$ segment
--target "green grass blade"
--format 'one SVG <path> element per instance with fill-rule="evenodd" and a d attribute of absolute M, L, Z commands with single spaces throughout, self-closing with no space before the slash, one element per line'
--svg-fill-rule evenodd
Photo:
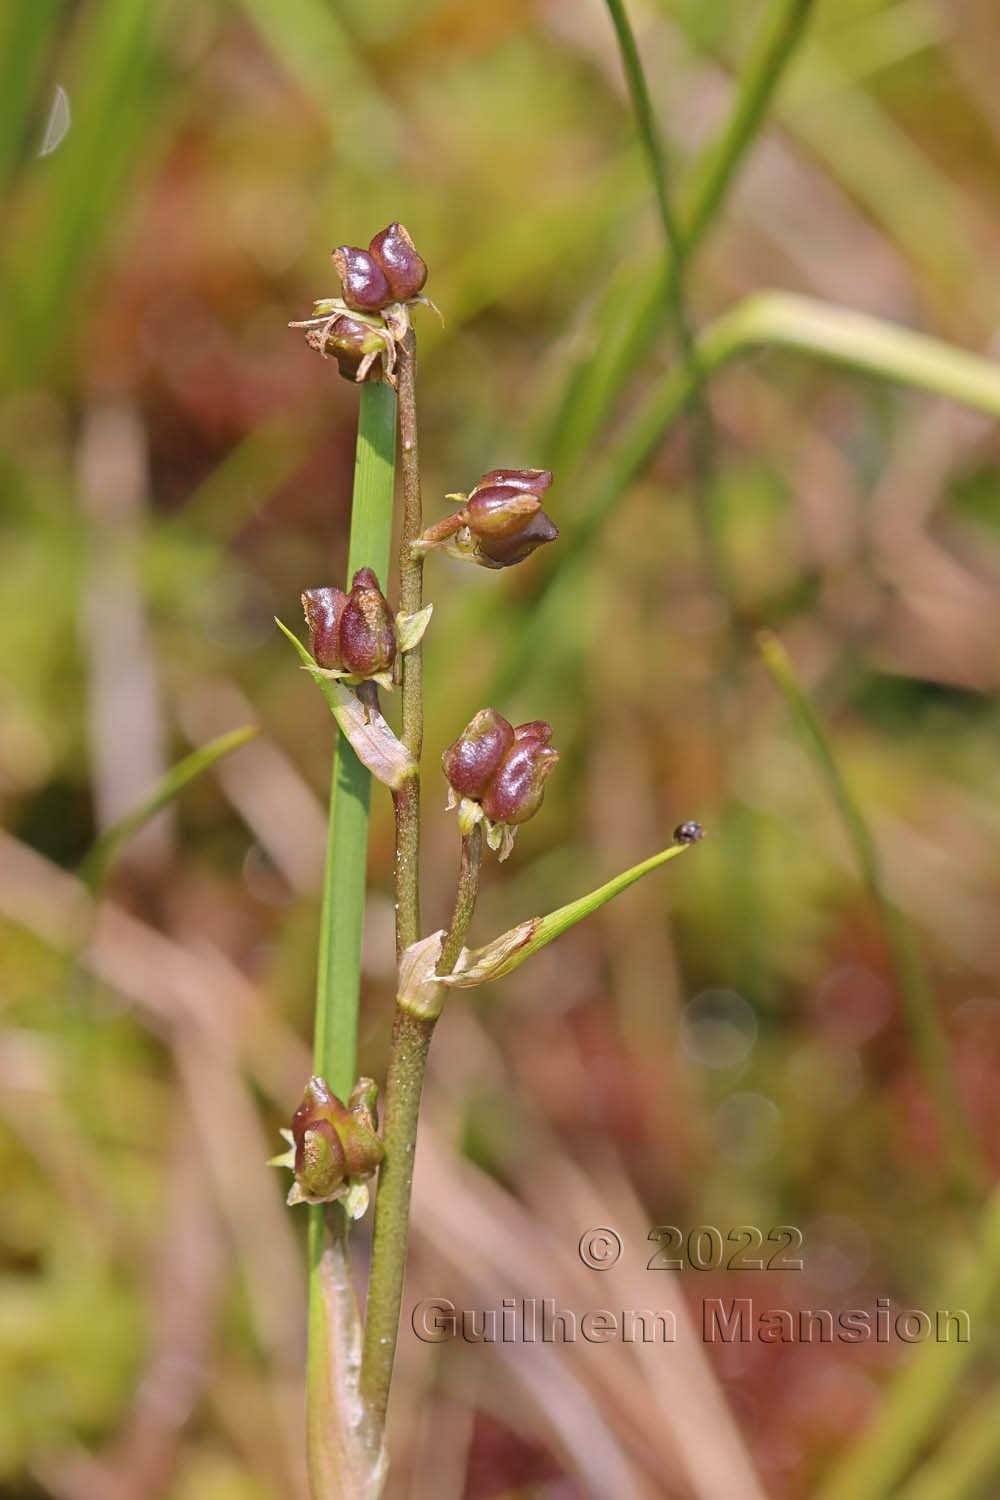
<path fill-rule="evenodd" d="M 358 759 L 344 735 L 338 735 L 333 759 L 326 859 L 317 960 L 314 1042 L 314 1067 L 341 1100 L 347 1100 L 356 1078 L 358 1013 L 365 901 L 371 776 Z M 345 1243 L 347 1227 L 339 1210 L 331 1210 L 331 1236 L 325 1233 L 327 1216 L 321 1206 L 309 1209 L 309 1322 L 307 1392 L 307 1421 L 312 1491 L 317 1500 L 336 1493 L 325 1465 L 340 1465 L 340 1483 L 348 1483 L 335 1444 L 347 1375 L 343 1369 L 342 1341 L 360 1338 L 355 1315 L 334 1320 L 333 1307 L 345 1308 L 353 1301 Z M 396 396 L 388 383 L 364 383 L 361 388 L 348 561 L 348 580 L 359 567 L 371 566 L 384 585 L 388 574 L 392 528 L 396 437 Z M 341 1398 L 331 1391 L 330 1348 L 337 1349 Z M 339 1274 L 334 1288 L 330 1285 L 331 1256 L 338 1256 Z"/>
<path fill-rule="evenodd" d="M 690 386 L 691 463 L 696 523 L 704 572 L 720 599 L 728 603 L 731 592 L 712 493 L 711 481 L 715 455 L 715 428 L 704 398 L 696 345 L 684 287 L 684 246 L 676 220 L 668 184 L 667 161 L 639 53 L 623 0 L 606 0 L 619 44 L 633 110 L 658 205 L 666 249 L 665 278 L 667 305 L 680 358 L 693 377 Z"/>
<path fill-rule="evenodd" d="M 231 542 L 269 497 L 291 478 L 303 462 L 314 435 L 284 415 L 265 420 L 246 434 L 219 462 L 187 497 L 182 506 L 161 522 L 161 528 L 175 532 L 189 531 L 221 545 Z"/>
<path fill-rule="evenodd" d="M 530 607 L 522 610 L 507 654 L 491 684 L 489 697 L 501 701 L 513 692 L 531 660 L 531 642 L 552 635 L 580 586 L 579 570 L 587 561 L 605 520 L 621 496 L 649 462 L 689 400 L 695 373 L 707 378 L 734 359 L 764 348 L 786 349 L 864 374 L 956 401 L 994 416 L 1000 416 L 1000 364 L 926 335 L 808 297 L 778 292 L 763 292 L 747 298 L 706 328 L 697 339 L 697 366 L 672 370 L 655 383 L 624 425 L 579 509 L 573 527 L 564 527 L 556 564 L 546 572 Z"/>
<path fill-rule="evenodd" d="M 731 358 L 761 347 L 775 347 L 793 351 L 948 399 L 995 416 L 1000 416 L 1000 363 L 963 350 L 941 340 L 873 317 L 808 297 L 779 292 L 761 292 L 744 300 L 705 331 L 704 364 L 714 369 Z"/>
<path fill-rule="evenodd" d="M 896 1487 L 929 1441 L 972 1362 L 988 1340 L 992 1318 L 1000 1293 L 1000 1189 L 994 1189 L 983 1214 L 976 1244 L 937 1299 L 921 1306 L 968 1311 L 972 1334 L 967 1342 L 926 1340 L 892 1384 L 887 1399 L 875 1420 L 816 1490 L 813 1500 L 885 1500 L 890 1494 L 902 1500 L 947 1499 L 948 1489 L 928 1489 L 898 1492 Z M 985 1496 L 990 1490 L 972 1491 Z"/>
<path fill-rule="evenodd" d="M 47 50 L 52 44 L 56 21 L 65 0 L 34 0 L 31 4 L 11 4 L 0 19 L 0 196 L 4 190 L 21 154 L 29 143 L 27 137 L 31 120 L 35 112 L 35 92 L 43 66 Z"/>
<path fill-rule="evenodd" d="M 355 1081 L 358 1002 L 360 987 L 360 961 L 365 899 L 370 773 L 363 767 L 344 736 L 338 735 L 333 763 L 327 853 L 317 965 L 314 1055 L 316 1071 L 326 1078 L 335 1094 L 346 1101 Z M 396 400 L 394 391 L 384 383 L 362 385 L 358 428 L 347 582 L 359 567 L 372 566 L 381 583 L 386 581 L 390 558 L 395 458 Z"/>
<path fill-rule="evenodd" d="M 647 162 L 668 249 L 673 258 L 680 254 L 680 238 L 668 188 L 666 158 L 636 40 L 622 0 L 605 0 L 617 38 L 630 98 L 639 136 Z"/>
<path fill-rule="evenodd" d="M 888 895 L 877 847 L 865 816 L 847 784 L 826 733 L 779 640 L 766 632 L 758 640 L 764 663 L 785 700 L 794 723 L 816 763 L 837 808 L 869 894 L 877 912 L 904 1009 L 904 1014 L 917 1061 L 921 1065 L 955 1183 L 973 1195 L 983 1185 L 983 1167 L 970 1131 L 961 1094 L 951 1067 L 950 1048 L 909 922 Z"/>
<path fill-rule="evenodd" d="M 96 840 L 81 865 L 79 873 L 92 890 L 99 888 L 106 879 L 116 859 L 129 840 L 159 812 L 177 798 L 187 786 L 223 757 L 244 745 L 258 734 L 256 726 L 244 726 L 223 734 L 201 746 L 170 768 L 144 800 L 135 808 L 118 820 Z"/>
<path fill-rule="evenodd" d="M 815 0 L 775 0 L 742 70 L 733 106 L 717 138 L 695 165 L 688 197 L 685 237 L 689 251 L 698 244 L 722 207 L 731 185 L 750 148 L 759 134 L 785 71 L 801 40 Z"/>
<path fill-rule="evenodd" d="M 897 1492 L 896 1500 L 976 1500 L 989 1494 L 988 1484 L 1000 1474 L 1000 1385 L 995 1384 L 986 1397 L 976 1403 L 945 1440 L 938 1451 L 922 1464 L 908 1484 Z"/>
<path fill-rule="evenodd" d="M 237 8 L 242 10 L 275 58 L 280 61 L 322 119 L 339 153 L 358 151 L 351 137 L 362 131 L 366 162 L 394 155 L 403 136 L 400 116 L 357 48 L 339 13 L 342 8 L 325 0 L 286 0 L 278 6 L 271 0 L 236 0 Z"/>
<path fill-rule="evenodd" d="M 739 169 L 760 132 L 771 101 L 805 27 L 813 0 L 776 0 L 741 75 L 733 107 L 717 139 L 697 163 L 681 217 L 680 253 L 651 275 L 638 294 L 623 307 L 613 285 L 597 318 L 600 327 L 589 354 L 572 372 L 563 397 L 542 440 L 547 464 L 558 471 L 576 464 L 591 445 L 633 371 L 659 335 L 675 292 L 675 282 L 716 218 Z"/>
<path fill-rule="evenodd" d="M 174 118 L 162 108 L 169 71 L 162 38 L 168 14 L 160 4 L 136 4 L 134 0 L 103 0 L 81 9 L 68 50 L 64 80 L 74 121 L 63 144 L 21 181 L 10 215 L 10 234 L 0 250 L 11 315 L 6 332 L 12 373 L 19 379 L 37 378 L 39 370 L 66 363 L 65 334 L 99 258 L 118 223 L 117 207 L 139 161 L 157 147 Z"/>

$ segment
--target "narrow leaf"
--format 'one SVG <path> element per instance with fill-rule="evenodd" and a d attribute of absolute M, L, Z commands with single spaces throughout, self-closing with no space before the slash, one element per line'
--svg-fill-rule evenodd
<path fill-rule="evenodd" d="M 189 784 L 224 756 L 244 745 L 258 733 L 256 726 L 245 726 L 225 733 L 198 748 L 167 771 L 144 800 L 110 827 L 95 841 L 80 867 L 80 876 L 93 889 L 101 885 L 118 855 L 130 838 L 160 811 L 176 798 Z"/>
<path fill-rule="evenodd" d="M 479 950 L 464 950 L 454 974 L 439 979 L 441 983 L 458 988 L 472 987 L 498 979 L 512 972 L 535 953 L 611 900 L 632 884 L 692 846 L 684 844 L 674 844 L 618 875 L 597 889 L 543 917 L 529 918 Z"/>

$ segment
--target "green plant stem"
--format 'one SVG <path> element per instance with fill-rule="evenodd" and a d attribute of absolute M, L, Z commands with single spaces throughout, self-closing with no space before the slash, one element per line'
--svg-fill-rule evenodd
<path fill-rule="evenodd" d="M 489 698 L 502 698 L 514 690 L 528 663 L 532 642 L 553 632 L 579 587 L 578 570 L 620 497 L 648 463 L 685 406 L 693 379 L 710 377 L 734 359 L 765 348 L 786 349 L 951 400 L 1000 417 L 1000 365 L 929 336 L 808 297 L 779 292 L 761 292 L 744 299 L 702 331 L 698 339 L 698 373 L 687 367 L 670 371 L 652 386 L 623 428 L 579 510 L 576 524 L 562 533 L 559 567 L 548 573 L 530 606 L 522 612 L 522 626 L 490 687 Z"/>
<path fill-rule="evenodd" d="M 369 1289 L 366 1311 L 360 1390 L 374 1432 L 380 1436 L 384 1426 L 396 1346 L 407 1255 L 410 1203 L 420 1103 L 428 1053 L 437 1017 L 420 1013 L 399 1001 L 396 1010 L 384 1106 L 382 1136 L 386 1154 L 379 1172 Z M 462 841 L 461 862 L 455 906 L 437 967 L 439 975 L 451 973 L 465 942 L 478 894 L 482 848 L 482 830 L 478 824 Z"/>
<path fill-rule="evenodd" d="M 345 1102 L 355 1082 L 361 947 L 365 899 L 370 778 L 343 734 L 338 737 L 333 759 L 326 862 L 317 963 L 314 1050 L 314 1067 Z M 326 1213 L 321 1206 L 309 1209 L 309 1352 L 307 1376 L 307 1440 L 312 1500 L 344 1500 L 350 1492 L 343 1457 L 351 1443 L 340 1435 L 351 1395 L 344 1374 L 357 1362 L 351 1351 L 359 1332 L 344 1312 L 351 1305 L 344 1214 L 338 1205 Z M 387 576 L 391 543 L 395 457 L 396 397 L 388 383 L 365 383 L 361 388 L 348 561 L 348 582 L 358 568 L 370 565 L 382 581 Z M 331 1291 L 331 1275 L 338 1269 L 343 1284 Z"/>
<path fill-rule="evenodd" d="M 594 438 L 629 378 L 657 338 L 686 265 L 718 215 L 739 168 L 758 135 L 780 80 L 801 36 L 814 0 L 775 0 L 738 84 L 735 102 L 717 138 L 696 162 L 681 221 L 677 250 L 666 267 L 658 266 L 631 304 L 622 309 L 613 289 L 598 317 L 603 329 L 588 357 L 573 371 L 548 431 L 545 448 L 553 468 L 565 469 L 593 447 Z"/>
<path fill-rule="evenodd" d="M 403 654 L 401 672 L 402 740 L 418 769 L 394 795 L 396 829 L 395 882 L 397 955 L 418 940 L 420 933 L 420 793 L 419 762 L 423 743 L 422 645 Z M 415 615 L 422 607 L 423 558 L 412 554 L 411 545 L 423 530 L 415 386 L 416 368 L 415 334 L 409 329 L 399 350 L 398 369 L 400 456 L 403 500 L 399 555 L 400 612 Z"/>
<path fill-rule="evenodd" d="M 477 824 L 462 838 L 460 871 L 452 919 L 442 947 L 442 953 L 434 972 L 445 977 L 452 973 L 462 951 L 471 922 L 479 890 L 482 854 L 482 824 Z"/>
<path fill-rule="evenodd" d="M 969 1125 L 961 1094 L 950 1063 L 950 1048 L 909 922 L 888 895 L 874 836 L 842 773 L 827 735 L 779 640 L 766 632 L 758 639 L 763 660 L 787 705 L 826 782 L 838 810 L 871 899 L 877 911 L 903 1003 L 908 1029 L 938 1120 L 938 1125 L 956 1183 L 970 1196 L 978 1195 L 986 1176 Z"/>

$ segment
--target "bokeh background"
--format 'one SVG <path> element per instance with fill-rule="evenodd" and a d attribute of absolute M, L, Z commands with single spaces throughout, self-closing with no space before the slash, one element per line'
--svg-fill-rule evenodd
<path fill-rule="evenodd" d="M 725 602 L 699 555 L 690 431 L 676 423 L 597 526 L 582 530 L 594 473 L 653 380 L 678 359 L 666 324 L 582 436 L 566 389 L 662 256 L 662 234 L 607 15 L 599 0 L 371 0 L 360 6 L 324 0 L 13 0 L 0 21 L 2 520 L 0 524 L 0 976 L 0 1495 L 11 1500 L 302 1500 L 303 1224 L 266 1161 L 306 1079 L 332 722 L 271 621 L 297 622 L 299 591 L 343 577 L 358 393 L 285 327 L 336 286 L 328 251 L 400 217 L 426 257 L 443 322 L 419 313 L 422 458 L 428 515 L 492 465 L 556 465 L 550 508 L 565 540 L 502 576 L 430 561 L 425 914 L 436 927 L 449 911 L 457 844 L 436 768 L 440 749 L 492 694 L 511 718 L 548 717 L 563 757 L 545 804 L 504 867 L 489 866 L 475 937 L 562 903 L 663 845 L 681 818 L 699 817 L 712 836 L 497 986 L 454 1000 L 436 1038 L 419 1159 L 409 1293 L 479 1309 L 527 1295 L 574 1308 L 677 1308 L 683 1332 L 673 1346 L 421 1344 L 404 1324 L 392 1424 L 392 1500 L 510 1497 L 987 1497 L 1000 1493 L 1000 1394 L 994 1317 L 1000 1234 L 952 1171 L 913 1045 L 883 928 L 828 790 L 754 649 L 755 625 L 779 632 L 880 849 L 888 891 L 912 925 L 980 1155 L 1000 1167 L 1000 814 L 997 803 L 1000 447 L 992 418 L 787 353 L 762 353 L 713 379 L 707 485 L 731 580 Z M 695 327 L 761 286 L 800 291 L 918 328 L 988 356 L 999 319 L 1000 36 L 989 0 L 817 0 L 744 167 L 686 276 Z M 680 203 L 697 154 L 716 134 L 774 6 L 725 0 L 645 0 L 630 7 Z M 750 1296 L 763 1307 L 973 1307 L 970 1346 L 703 1344 L 699 1308 L 705 1296 Z M 651 1227 L 801 1227 L 804 1270 L 648 1272 Z M 383 1076 L 392 1003 L 391 816 L 374 797 L 361 1042 L 362 1071 Z M 260 734 L 196 781 L 123 850 L 96 895 L 79 878 L 91 844 L 194 746 L 249 722 Z M 588 1271 L 576 1253 L 582 1232 L 606 1224 L 625 1244 L 614 1271 Z M 362 1275 L 370 1222 L 355 1237 Z"/>

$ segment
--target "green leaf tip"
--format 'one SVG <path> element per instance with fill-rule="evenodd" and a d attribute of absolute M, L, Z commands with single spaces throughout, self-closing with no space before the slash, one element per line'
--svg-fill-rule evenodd
<path fill-rule="evenodd" d="M 483 948 L 463 951 L 454 974 L 438 979 L 440 983 L 456 988 L 472 987 L 504 977 L 512 972 L 539 950 L 593 913 L 641 878 L 692 847 L 695 840 L 679 840 L 656 854 L 617 875 L 600 887 L 542 917 L 530 918 L 504 933 Z"/>
<path fill-rule="evenodd" d="M 189 784 L 223 757 L 246 744 L 258 734 L 257 726 L 247 725 L 224 733 L 198 747 L 168 770 L 140 803 L 104 831 L 91 847 L 80 866 L 80 876 L 93 891 L 102 885 L 120 852 L 134 834 L 180 795 Z"/>

